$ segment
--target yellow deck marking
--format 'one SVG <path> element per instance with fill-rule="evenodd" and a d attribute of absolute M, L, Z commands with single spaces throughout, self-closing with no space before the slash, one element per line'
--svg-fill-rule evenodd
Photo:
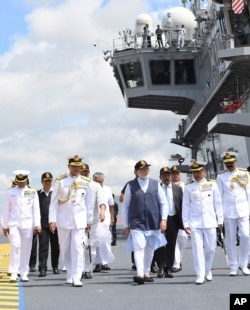
<path fill-rule="evenodd" d="M 10 258 L 10 245 L 8 244 L 0 244 L 0 309 L 3 310 L 11 309 L 12 310 L 18 310 L 19 308 L 19 288 L 18 283 L 10 283 L 9 280 L 9 276 L 7 275 L 8 271 L 8 267 Z"/>

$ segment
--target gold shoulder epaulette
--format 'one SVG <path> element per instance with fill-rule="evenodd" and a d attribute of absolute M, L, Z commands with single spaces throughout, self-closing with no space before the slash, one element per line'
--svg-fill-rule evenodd
<path fill-rule="evenodd" d="M 226 169 L 221 171 L 217 174 L 221 174 L 226 172 L 228 170 Z"/>
<path fill-rule="evenodd" d="M 185 185 L 188 185 L 194 182 L 193 179 L 192 181 L 185 183 Z"/>
<path fill-rule="evenodd" d="M 35 187 L 28 185 L 28 188 L 36 190 Z"/>
<path fill-rule="evenodd" d="M 62 175 L 57 177 L 56 179 L 59 180 L 63 179 L 67 177 L 67 173 L 65 173 Z"/>
<path fill-rule="evenodd" d="M 247 169 L 243 168 L 237 168 L 242 171 L 247 171 Z"/>
<path fill-rule="evenodd" d="M 91 180 L 91 178 L 84 176 L 81 175 L 80 177 L 86 181 L 90 182 Z"/>

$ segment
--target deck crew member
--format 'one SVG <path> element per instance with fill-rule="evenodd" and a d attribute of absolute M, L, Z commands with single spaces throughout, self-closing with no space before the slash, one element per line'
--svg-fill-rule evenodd
<path fill-rule="evenodd" d="M 89 186 L 89 179 L 80 175 L 80 171 L 82 163 L 82 158 L 78 155 L 68 157 L 68 164 L 69 172 L 61 176 L 57 177 L 53 185 L 53 190 L 49 210 L 49 220 L 50 230 L 54 233 L 57 226 L 61 255 L 67 271 L 67 278 L 66 283 L 71 284 L 76 287 L 82 286 L 81 278 L 84 265 L 83 239 L 86 228 L 90 229 L 93 218 L 93 214 L 91 198 L 91 190 Z"/>
<path fill-rule="evenodd" d="M 9 272 L 11 273 L 10 282 L 16 282 L 17 280 L 18 273 L 20 273 L 21 281 L 25 282 L 29 281 L 28 277 L 29 267 L 29 261 L 32 245 L 33 229 L 35 233 L 41 233 L 40 215 L 39 202 L 37 192 L 36 190 L 28 185 L 29 183 L 28 176 L 30 172 L 26 170 L 17 170 L 13 172 L 15 175 L 15 180 L 11 188 L 7 190 L 4 200 L 3 213 L 3 232 L 5 236 L 8 236 L 11 248 L 10 257 Z"/>
<path fill-rule="evenodd" d="M 208 281 L 212 281 L 212 272 L 211 272 L 216 246 L 216 227 L 223 227 L 223 210 L 222 203 L 219 191 L 215 181 L 206 180 L 205 162 L 193 162 L 190 167 L 194 180 L 190 183 L 185 185 L 183 197 L 182 215 L 184 228 L 187 234 L 191 234 L 191 238 L 193 258 L 193 263 L 197 278 L 194 284 L 203 284 L 205 279 Z"/>
<path fill-rule="evenodd" d="M 154 282 L 153 278 L 149 274 L 150 268 L 154 253 L 154 250 L 166 244 L 166 240 L 162 232 L 165 232 L 167 226 L 168 204 L 162 188 L 161 187 L 159 182 L 150 178 L 149 179 L 150 166 L 152 166 L 142 159 L 136 163 L 134 168 L 137 177 L 133 180 L 127 183 L 123 204 L 123 218 L 125 230 L 125 234 L 129 237 L 127 242 L 128 250 L 130 251 L 134 251 L 134 256 L 137 269 L 137 276 L 134 276 L 133 281 L 139 284 L 144 284 L 144 282 Z"/>
<path fill-rule="evenodd" d="M 249 245 L 249 218 L 250 196 L 250 178 L 247 169 L 239 168 L 237 166 L 237 153 L 229 151 L 221 154 L 221 157 L 227 169 L 220 172 L 217 177 L 217 182 L 221 195 L 223 204 L 224 214 L 225 238 L 226 245 L 230 269 L 230 276 L 236 276 L 239 268 L 241 269 L 244 275 L 249 275 L 250 271 L 247 267 L 248 263 Z M 238 234 L 240 238 L 240 242 L 239 259 L 237 259 L 236 244 L 237 226 L 238 228 Z"/>

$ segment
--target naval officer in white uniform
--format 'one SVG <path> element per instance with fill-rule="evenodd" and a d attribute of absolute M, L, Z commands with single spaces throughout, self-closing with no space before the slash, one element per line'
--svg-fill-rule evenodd
<path fill-rule="evenodd" d="M 236 276 L 239 267 L 244 275 L 249 275 L 250 271 L 247 267 L 248 263 L 249 245 L 249 218 L 250 196 L 250 178 L 247 169 L 238 168 L 236 159 L 238 154 L 235 152 L 223 152 L 221 157 L 227 169 L 220 172 L 217 177 L 217 182 L 221 195 L 223 204 L 224 214 L 225 238 L 226 245 L 230 268 L 230 276 Z M 237 260 L 236 243 L 237 226 L 239 228 L 238 233 L 240 240 L 240 246 L 239 257 Z"/>
<path fill-rule="evenodd" d="M 206 163 L 202 162 L 193 162 L 190 168 L 194 179 L 191 183 L 185 185 L 183 197 L 182 215 L 184 228 L 187 234 L 191 234 L 191 238 L 193 257 L 193 263 L 197 278 L 194 284 L 203 284 L 205 279 L 208 281 L 212 281 L 212 274 L 211 270 L 215 253 L 216 243 L 216 227 L 223 227 L 223 210 L 221 198 L 218 188 L 215 181 L 210 181 L 205 178 L 206 173 L 205 168 Z"/>
<path fill-rule="evenodd" d="M 61 255 L 67 271 L 67 278 L 66 283 L 71 284 L 76 287 L 82 286 L 81 278 L 84 265 L 84 256 L 83 241 L 85 229 L 90 229 L 93 218 L 93 212 L 91 198 L 91 190 L 89 186 L 90 179 L 80 175 L 80 171 L 82 163 L 82 158 L 78 155 L 68 157 L 68 164 L 69 172 L 59 177 L 57 177 L 54 183 L 49 210 L 49 217 L 50 229 L 53 233 L 57 226 Z"/>
<path fill-rule="evenodd" d="M 10 282 L 16 282 L 18 273 L 20 273 L 21 281 L 25 282 L 29 281 L 28 277 L 30 253 L 31 252 L 33 232 L 38 233 L 41 231 L 40 214 L 39 202 L 38 198 L 37 191 L 29 186 L 28 176 L 30 172 L 26 170 L 17 170 L 13 172 L 15 175 L 15 180 L 11 188 L 7 190 L 4 200 L 3 213 L 3 232 L 5 236 L 8 236 L 11 248 L 10 257 L 9 272 L 11 273 Z"/>

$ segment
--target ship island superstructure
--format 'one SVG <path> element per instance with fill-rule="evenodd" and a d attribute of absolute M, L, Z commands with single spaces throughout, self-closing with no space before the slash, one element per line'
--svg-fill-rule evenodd
<path fill-rule="evenodd" d="M 191 158 L 203 160 L 208 162 L 208 177 L 214 177 L 223 167 L 220 157 L 221 153 L 227 150 L 238 152 L 238 165 L 245 168 L 250 166 L 250 41 L 250 1 L 239 0 L 238 8 L 232 7 L 232 0 L 218 0 L 208 1 L 206 8 L 201 8 L 199 0 L 189 0 L 190 8 L 186 8 L 187 0 L 182 0 L 183 6 L 167 9 L 162 19 L 160 27 L 163 31 L 163 46 L 159 45 L 155 31 L 156 27 L 148 14 L 140 14 L 135 21 L 135 29 L 124 29 L 119 32 L 119 38 L 113 40 L 113 51 L 104 51 L 106 61 L 109 61 L 128 108 L 167 110 L 182 116 L 178 125 L 174 136 L 170 142 L 188 149 L 191 153 Z M 182 27 L 186 28 L 184 46 L 180 44 L 180 35 Z M 182 164 L 182 171 L 185 172 L 186 166 Z M 146 24 L 151 31 L 147 33 Z"/>

